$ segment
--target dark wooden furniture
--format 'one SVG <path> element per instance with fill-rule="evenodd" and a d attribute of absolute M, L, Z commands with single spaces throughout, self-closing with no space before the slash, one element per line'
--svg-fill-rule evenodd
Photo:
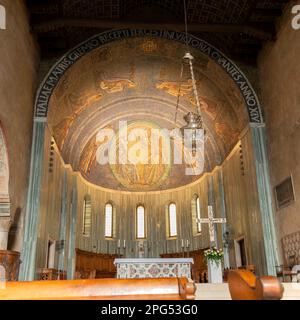
<path fill-rule="evenodd" d="M 66 271 L 63 271 L 54 269 L 46 268 L 41 268 L 43 269 L 39 269 L 38 273 L 39 275 L 39 279 L 44 281 L 51 280 L 66 280 L 67 278 L 67 276 Z"/>
<path fill-rule="evenodd" d="M 270 276 L 266 276 L 258 278 L 252 272 L 248 270 L 239 269 L 237 270 L 230 270 L 228 274 L 228 281 L 230 293 L 233 300 L 279 300 L 282 298 L 284 289 L 282 284 L 276 277 Z"/>
<path fill-rule="evenodd" d="M 300 271 L 297 271 L 293 270 L 293 267 L 298 264 L 299 264 L 298 261 L 299 260 L 296 255 L 297 254 L 291 254 L 293 255 L 289 255 L 286 259 L 287 264 L 274 267 L 276 268 L 276 274 L 278 278 L 281 278 L 281 282 L 285 282 L 287 278 L 292 282 L 293 282 L 293 278 L 296 277 L 296 282 L 298 279 L 298 273 L 300 273 Z"/>
<path fill-rule="evenodd" d="M 163 279 L 109 279 L 87 280 L 57 281 L 12 282 L 6 284 L 6 289 L 0 291 L 0 300 L 194 300 L 196 289 L 194 282 L 190 282 L 185 278 L 165 278 Z"/>
<path fill-rule="evenodd" d="M 279 266 L 276 266 L 276 274 L 279 279 L 280 277 L 282 282 L 286 282 L 286 278 L 288 277 L 292 283 L 293 277 L 297 277 L 298 273 L 298 271 L 293 271 L 291 267 L 283 265 Z"/>
<path fill-rule="evenodd" d="M 103 278 L 114 278 L 116 275 L 116 268 L 114 264 L 114 260 L 120 257 L 119 255 L 115 255 L 98 253 L 89 252 L 78 249 L 76 249 L 76 264 L 75 275 L 76 279 L 89 279 L 94 278 L 98 279 Z"/>
<path fill-rule="evenodd" d="M 194 262 L 191 272 L 193 281 L 197 283 L 207 283 L 208 281 L 208 276 L 207 265 L 204 259 L 204 251 L 208 249 L 200 249 L 198 250 L 197 250 L 186 252 L 177 253 L 163 254 L 160 255 L 161 258 L 179 258 L 186 257 L 193 258 Z"/>
<path fill-rule="evenodd" d="M 5 280 L 8 281 L 16 281 L 18 280 L 20 261 L 20 254 L 19 252 L 4 250 L 0 250 L 0 264 L 5 270 Z"/>

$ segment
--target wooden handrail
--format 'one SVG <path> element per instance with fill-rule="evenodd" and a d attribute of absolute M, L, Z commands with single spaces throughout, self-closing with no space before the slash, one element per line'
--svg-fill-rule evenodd
<path fill-rule="evenodd" d="M 158 299 L 175 300 L 195 300 L 195 295 L 196 287 L 185 278 L 166 278 L 160 279 L 110 279 L 88 280 L 56 281 L 11 282 L 6 282 L 6 289 L 0 291 L 0 300 L 82 300 L 86 299 L 97 300 L 126 300 L 130 299 L 141 300 L 154 300 Z"/>
<path fill-rule="evenodd" d="M 249 270 L 238 269 L 236 270 L 230 270 L 228 276 L 228 281 L 230 293 L 233 300 L 278 300 L 282 299 L 284 289 L 282 284 L 276 277 L 270 276 L 266 276 L 258 278 Z"/>

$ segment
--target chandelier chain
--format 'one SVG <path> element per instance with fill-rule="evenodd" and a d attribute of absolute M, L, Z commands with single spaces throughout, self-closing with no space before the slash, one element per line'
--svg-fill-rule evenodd
<path fill-rule="evenodd" d="M 179 106 L 181 91 L 181 85 L 183 74 L 183 65 L 182 63 L 181 68 L 180 81 L 179 86 L 177 98 L 176 108 L 175 117 L 175 124 L 177 123 L 177 119 Z"/>
<path fill-rule="evenodd" d="M 197 112 L 200 116 L 201 111 L 199 97 L 196 85 L 196 82 L 194 74 L 192 59 L 190 59 L 189 62 L 191 75 L 193 88 L 195 98 L 196 100 Z"/>
<path fill-rule="evenodd" d="M 186 0 L 183 0 L 184 4 L 184 12 L 185 26 L 186 44 L 187 49 L 188 47 L 188 24 L 187 9 Z"/>

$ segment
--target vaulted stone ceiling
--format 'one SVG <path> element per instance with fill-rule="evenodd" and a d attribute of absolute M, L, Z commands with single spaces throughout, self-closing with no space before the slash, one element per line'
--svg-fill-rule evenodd
<path fill-rule="evenodd" d="M 75 171 L 79 171 L 90 182 L 103 187 L 121 190 L 137 191 L 164 190 L 185 185 L 196 180 L 199 176 L 190 176 L 185 174 L 186 165 L 156 166 L 145 166 L 139 169 L 138 177 L 131 167 L 119 167 L 108 165 L 99 165 L 96 160 L 96 153 L 99 146 L 96 141 L 96 136 L 100 129 L 111 128 L 118 132 L 120 120 L 128 121 L 129 126 L 147 129 L 156 128 L 172 129 L 181 127 L 185 124 L 183 117 L 190 111 L 194 111 L 195 105 L 188 69 L 184 67 L 183 78 L 180 77 L 182 58 L 186 49 L 182 44 L 162 39 L 148 38 L 131 38 L 117 41 L 94 50 L 82 58 L 66 72 L 56 88 L 51 98 L 48 119 L 48 123 L 65 162 L 71 165 Z M 237 142 L 239 134 L 248 122 L 248 117 L 242 96 L 233 82 L 221 68 L 198 51 L 191 51 L 195 58 L 195 72 L 207 138 L 205 145 L 205 171 L 211 171 L 216 165 L 220 165 Z M 181 86 L 177 123 L 175 117 L 179 82 Z"/>
<path fill-rule="evenodd" d="M 42 50 L 42 57 L 48 57 L 59 56 L 90 36 L 112 28 L 133 28 L 137 27 L 154 28 L 167 28 L 183 31 L 184 27 L 183 22 L 183 0 L 26 0 L 31 14 L 32 29 L 36 34 Z M 289 0 L 187 0 L 189 28 L 190 33 L 209 42 L 217 47 L 233 59 L 253 64 L 264 41 L 276 38 L 275 21 L 282 13 L 282 9 Z"/>

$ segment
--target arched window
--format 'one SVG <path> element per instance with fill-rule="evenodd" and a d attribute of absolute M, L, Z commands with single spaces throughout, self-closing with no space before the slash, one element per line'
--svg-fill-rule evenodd
<path fill-rule="evenodd" d="M 169 226 L 169 237 L 176 237 L 177 235 L 177 218 L 176 205 L 175 203 L 171 203 L 169 206 L 168 210 Z"/>
<path fill-rule="evenodd" d="M 89 195 L 85 196 L 83 206 L 83 235 L 86 236 L 90 236 L 91 234 L 92 213 L 91 208 L 91 199 Z"/>
<path fill-rule="evenodd" d="M 193 232 L 194 236 L 201 234 L 201 223 L 198 221 L 197 220 L 201 218 L 201 207 L 199 195 L 195 194 L 192 199 L 191 204 L 192 222 Z"/>
<path fill-rule="evenodd" d="M 107 203 L 105 207 L 105 238 L 113 238 L 113 207 L 111 203 Z"/>
<path fill-rule="evenodd" d="M 146 234 L 145 217 L 145 210 L 144 206 L 140 205 L 139 205 L 136 210 L 136 238 L 139 239 L 144 239 L 146 238 Z"/>

